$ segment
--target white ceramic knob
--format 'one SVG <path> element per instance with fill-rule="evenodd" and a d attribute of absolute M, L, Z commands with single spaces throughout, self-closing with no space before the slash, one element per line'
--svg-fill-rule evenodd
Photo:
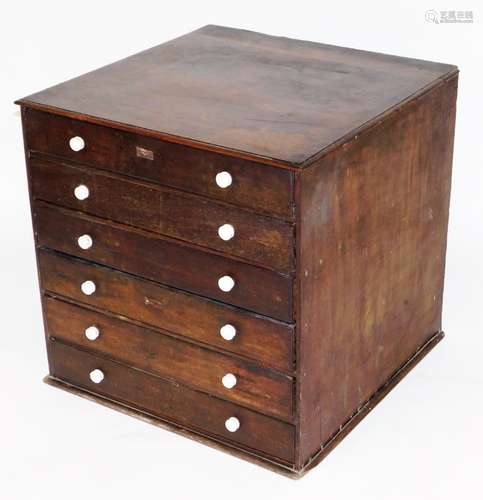
<path fill-rule="evenodd" d="M 221 239 L 225 241 L 229 241 L 230 240 L 234 237 L 235 233 L 235 229 L 233 225 L 229 224 L 224 224 L 218 228 L 218 234 Z"/>
<path fill-rule="evenodd" d="M 81 249 L 86 250 L 91 248 L 93 244 L 93 241 L 91 236 L 87 234 L 84 234 L 78 238 L 78 245 Z"/>
<path fill-rule="evenodd" d="M 69 141 L 69 145 L 72 150 L 76 152 L 80 151 L 85 148 L 85 142 L 83 138 L 78 136 L 74 136 L 76 137 L 72 137 Z"/>
<path fill-rule="evenodd" d="M 93 325 L 85 329 L 85 335 L 88 340 L 93 341 L 97 339 L 100 335 L 100 331 L 99 328 Z"/>
<path fill-rule="evenodd" d="M 228 431 L 234 433 L 232 432 L 236 432 L 240 427 L 240 421 L 235 417 L 229 417 L 225 422 L 225 426 Z"/>
<path fill-rule="evenodd" d="M 89 296 L 90 295 L 94 294 L 96 290 L 96 286 L 94 282 L 90 280 L 87 280 L 81 284 L 81 290 L 84 294 Z"/>
<path fill-rule="evenodd" d="M 228 341 L 230 341 L 234 339 L 236 335 L 237 334 L 236 329 L 233 325 L 229 324 L 226 324 L 220 328 L 220 334 L 222 338 Z"/>
<path fill-rule="evenodd" d="M 216 176 L 216 182 L 217 186 L 223 189 L 224 189 L 228 187 L 232 184 L 232 177 L 230 173 L 225 171 L 221 171 L 223 172 L 219 172 Z"/>
<path fill-rule="evenodd" d="M 74 190 L 74 194 L 75 198 L 81 201 L 82 201 L 88 198 L 90 193 L 88 187 L 84 185 L 78 185 Z"/>
<path fill-rule="evenodd" d="M 97 384 L 101 383 L 103 381 L 104 377 L 104 373 L 99 369 L 96 369 L 90 372 L 90 377 L 91 381 Z"/>
<path fill-rule="evenodd" d="M 219 278 L 218 283 L 219 288 L 224 292 L 230 292 L 233 288 L 235 286 L 235 282 L 233 278 L 230 276 L 226 275 Z"/>
<path fill-rule="evenodd" d="M 222 378 L 222 384 L 225 388 L 230 389 L 234 388 L 235 387 L 237 383 L 237 379 L 235 375 L 231 373 L 226 373 Z"/>

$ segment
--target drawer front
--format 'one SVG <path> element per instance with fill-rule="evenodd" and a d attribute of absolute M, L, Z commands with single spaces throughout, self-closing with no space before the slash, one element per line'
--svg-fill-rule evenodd
<path fill-rule="evenodd" d="M 33 159 L 29 161 L 33 197 L 121 223 L 142 228 L 174 238 L 233 255 L 287 274 L 293 269 L 293 224 L 262 216 L 230 206 L 212 202 L 176 191 L 117 177 L 102 172 L 44 160 Z M 235 229 L 234 237 L 224 241 L 219 234 L 220 227 L 229 224 Z M 77 186 L 86 186 L 89 190 L 82 194 L 84 199 L 78 199 L 75 194 Z"/>
<path fill-rule="evenodd" d="M 171 288 L 84 261 L 54 254 L 44 250 L 38 250 L 38 256 L 42 290 L 58 295 L 150 325 L 196 341 L 256 360 L 267 366 L 290 372 L 293 370 L 293 326 L 283 323 L 217 302 Z M 230 341 L 221 335 L 221 328 L 227 325 L 234 326 L 235 335 Z M 82 291 L 82 285 L 87 282 L 95 283 L 95 292 L 89 295 Z"/>
<path fill-rule="evenodd" d="M 48 346 L 51 375 L 76 386 L 158 416 L 181 426 L 266 455 L 290 463 L 294 461 L 294 426 L 234 404 L 185 387 L 112 361 L 86 353 L 56 341 L 49 341 Z M 225 422 L 231 418 L 236 418 L 240 424 L 237 432 L 230 432 L 225 427 Z M 96 383 L 91 380 L 90 374 L 97 369 L 104 375 L 102 381 Z"/>
<path fill-rule="evenodd" d="M 292 416 L 292 401 L 293 381 L 291 377 L 263 368 L 256 364 L 194 345 L 114 317 L 47 297 L 44 300 L 44 311 L 48 335 L 56 339 L 88 349 L 123 363 L 167 378 L 280 418 L 290 421 Z"/>
<path fill-rule="evenodd" d="M 33 210 L 35 227 L 37 235 L 37 244 L 93 261 L 124 271 L 238 306 L 269 316 L 287 321 L 291 321 L 292 303 L 292 279 L 269 270 L 247 264 L 181 245 L 147 232 L 123 225 L 112 223 L 76 212 L 55 207 L 42 202 L 35 202 Z M 236 284 L 230 292 L 223 292 L 218 285 L 218 280 L 223 276 L 231 276 Z M 87 242 L 92 246 L 81 248 L 82 240 L 78 238 L 87 236 L 91 239 Z"/>
<path fill-rule="evenodd" d="M 289 171 L 183 146 L 84 122 L 27 109 L 26 114 L 26 137 L 27 147 L 32 150 L 62 157 L 115 172 L 151 181 L 241 206 L 288 220 L 293 220 L 292 195 L 292 175 Z M 73 151 L 69 145 L 71 137 L 82 137 L 86 146 L 81 151 Z M 221 188 L 217 183 L 217 173 L 226 172 L 231 176 L 231 185 Z"/>

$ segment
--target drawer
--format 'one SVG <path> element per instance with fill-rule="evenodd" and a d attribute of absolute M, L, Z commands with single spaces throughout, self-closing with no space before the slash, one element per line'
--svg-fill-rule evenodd
<path fill-rule="evenodd" d="M 160 378 L 90 354 L 59 342 L 50 340 L 48 344 L 50 370 L 52 376 L 73 385 L 160 417 L 166 420 L 192 430 L 250 450 L 261 452 L 266 455 L 289 463 L 293 463 L 294 429 L 292 425 L 237 405 Z M 240 427 L 234 432 L 227 431 L 225 421 L 236 418 Z M 104 376 L 95 379 L 98 383 L 92 382 L 90 373 L 98 369 Z"/>
<path fill-rule="evenodd" d="M 30 165 L 32 197 L 114 221 L 141 228 L 228 254 L 265 266 L 280 272 L 289 273 L 293 268 L 293 227 L 291 223 L 263 216 L 231 206 L 210 201 L 174 190 L 114 176 L 98 170 L 82 168 L 47 160 L 31 159 Z M 220 228 L 228 224 L 234 228 L 234 237 L 225 241 L 219 234 Z M 79 194 L 78 186 L 84 187 Z"/>
<path fill-rule="evenodd" d="M 269 270 L 189 247 L 158 236 L 153 233 L 114 223 L 80 213 L 55 207 L 42 202 L 36 202 L 33 207 L 33 213 L 37 236 L 37 244 L 59 251 L 97 262 L 111 267 L 251 310 L 266 315 L 286 321 L 291 320 L 292 302 L 292 279 Z M 218 280 L 225 275 L 234 278 L 235 286 L 228 293 L 219 289 Z"/>
<path fill-rule="evenodd" d="M 194 345 L 114 317 L 51 298 L 47 297 L 44 300 L 44 312 L 48 335 L 54 338 L 98 353 L 123 363 L 187 385 L 194 388 L 275 416 L 290 421 L 292 416 L 293 378 L 261 367 L 251 362 Z"/>
<path fill-rule="evenodd" d="M 276 168 L 184 146 L 88 123 L 26 108 L 26 141 L 28 149 L 40 152 L 59 156 L 85 164 L 158 183 L 237 205 L 288 220 L 293 219 L 292 198 L 292 173 L 286 170 Z M 82 137 L 86 146 L 81 151 L 73 151 L 68 143 L 72 137 Z M 217 183 L 217 178 L 222 187 L 231 180 L 231 185 L 221 188 Z M 227 172 L 220 177 L 216 175 Z"/>
<path fill-rule="evenodd" d="M 170 332 L 183 337 L 187 337 L 210 346 L 218 348 L 256 360 L 265 366 L 276 368 L 291 373 L 293 369 L 293 325 L 284 323 L 240 309 L 136 277 L 101 266 L 70 257 L 58 255 L 45 250 L 38 250 L 38 257 L 42 290 L 58 295 Z M 90 296 L 82 291 L 82 285 L 88 282 L 95 283 L 95 290 Z M 230 324 L 235 335 L 232 339 L 227 339 L 226 329 L 221 329 Z M 86 292 L 93 292 L 83 287 Z"/>

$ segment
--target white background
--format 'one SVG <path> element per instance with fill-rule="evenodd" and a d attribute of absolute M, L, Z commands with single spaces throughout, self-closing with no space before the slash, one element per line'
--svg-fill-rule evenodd
<path fill-rule="evenodd" d="M 483 400 L 483 221 L 483 85 L 481 62 L 483 9 L 478 10 L 478 3 L 461 1 L 347 2 L 228 1 L 166 2 L 129 1 L 16 1 L 0 2 L 0 312 L 0 498 L 8 500 L 166 498 L 235 500 L 240 498 L 419 499 L 481 498 Z M 42 384 L 42 377 L 47 373 L 19 118 L 15 116 L 14 100 L 200 27 L 206 24 L 219 24 L 290 37 L 455 64 L 461 69 L 459 91 L 445 297 L 444 328 L 448 337 L 315 469 L 300 481 L 293 481 L 220 452 Z M 425 21 L 425 10 L 474 10 L 475 24 L 431 25 Z"/>

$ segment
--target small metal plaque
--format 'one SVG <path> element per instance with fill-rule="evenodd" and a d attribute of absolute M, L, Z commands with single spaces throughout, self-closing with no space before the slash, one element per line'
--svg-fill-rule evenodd
<path fill-rule="evenodd" d="M 150 160 L 154 160 L 154 152 L 150 150 L 137 146 L 136 147 L 136 153 L 137 157 L 138 157 Z"/>

